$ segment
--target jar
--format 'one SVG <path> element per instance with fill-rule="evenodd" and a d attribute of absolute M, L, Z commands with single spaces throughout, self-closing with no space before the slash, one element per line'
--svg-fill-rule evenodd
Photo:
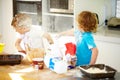
<path fill-rule="evenodd" d="M 37 69 L 43 69 L 44 67 L 44 63 L 43 58 L 33 58 L 32 60 L 33 64 L 32 62 L 34 68 Z"/>

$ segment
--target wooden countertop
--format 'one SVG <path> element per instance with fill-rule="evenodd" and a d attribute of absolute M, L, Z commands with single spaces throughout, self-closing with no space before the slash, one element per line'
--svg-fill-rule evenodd
<path fill-rule="evenodd" d="M 52 71 L 48 68 L 44 67 L 44 69 L 40 70 L 38 70 L 34 69 L 32 65 L 29 63 L 30 64 L 26 63 L 28 64 L 22 62 L 21 64 L 15 65 L 0 65 L 0 80 L 91 80 L 90 78 L 86 77 L 83 76 L 79 69 L 80 68 L 75 67 L 77 68 L 69 70 L 65 73 L 63 74 L 58 74 L 53 71 Z M 118 73 L 114 76 L 116 77 L 111 79 L 107 79 L 108 80 L 119 80 L 120 78 L 120 72 L 118 75 Z M 97 80 L 99 79 L 94 79 Z M 102 80 L 107 80 L 105 79 Z"/>
<path fill-rule="evenodd" d="M 69 76 L 73 76 L 77 73 L 76 72 L 77 69 L 68 70 L 68 72 L 63 74 L 58 74 L 54 72 L 47 68 L 45 68 L 42 70 L 35 70 L 31 64 L 20 64 L 18 65 L 0 65 L 0 80 L 57 80 L 61 78 L 63 78 Z"/>

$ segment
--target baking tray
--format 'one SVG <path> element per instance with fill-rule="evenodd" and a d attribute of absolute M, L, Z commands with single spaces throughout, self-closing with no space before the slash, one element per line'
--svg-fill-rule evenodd
<path fill-rule="evenodd" d="M 83 73 L 83 75 L 89 77 L 89 78 L 93 78 L 93 79 L 99 79 L 99 78 L 114 78 L 115 75 L 117 71 L 113 68 L 107 65 L 104 64 L 94 64 L 94 65 L 79 66 L 80 70 Z M 95 72 L 94 70 L 96 69 L 100 69 Z M 90 69 L 91 69 L 91 72 Z M 94 71 L 94 72 L 93 72 Z"/>
<path fill-rule="evenodd" d="M 22 59 L 22 56 L 17 54 L 4 54 L 0 55 L 0 65 L 11 65 L 20 64 Z"/>

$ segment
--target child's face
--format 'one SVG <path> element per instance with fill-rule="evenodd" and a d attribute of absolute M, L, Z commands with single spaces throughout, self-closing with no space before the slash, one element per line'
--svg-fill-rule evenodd
<path fill-rule="evenodd" d="M 21 34 L 24 34 L 26 32 L 24 30 L 26 29 L 23 27 L 15 27 L 15 29 L 14 27 L 15 31 Z"/>

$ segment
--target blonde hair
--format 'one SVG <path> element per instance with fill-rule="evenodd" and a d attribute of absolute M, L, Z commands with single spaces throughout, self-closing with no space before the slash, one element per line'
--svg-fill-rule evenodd
<path fill-rule="evenodd" d="M 19 14 L 16 14 L 12 21 L 11 25 L 15 28 L 16 27 L 24 27 L 22 26 L 26 27 L 30 27 L 32 23 L 32 21 L 30 17 L 31 16 L 26 15 L 28 14 L 21 13 L 17 13 Z"/>
<path fill-rule="evenodd" d="M 81 12 L 79 15 L 78 13 L 77 20 L 79 26 L 77 26 L 81 28 L 86 32 L 96 32 L 97 26 L 98 23 L 97 18 L 95 14 L 90 12 L 91 11 L 85 11 Z"/>

